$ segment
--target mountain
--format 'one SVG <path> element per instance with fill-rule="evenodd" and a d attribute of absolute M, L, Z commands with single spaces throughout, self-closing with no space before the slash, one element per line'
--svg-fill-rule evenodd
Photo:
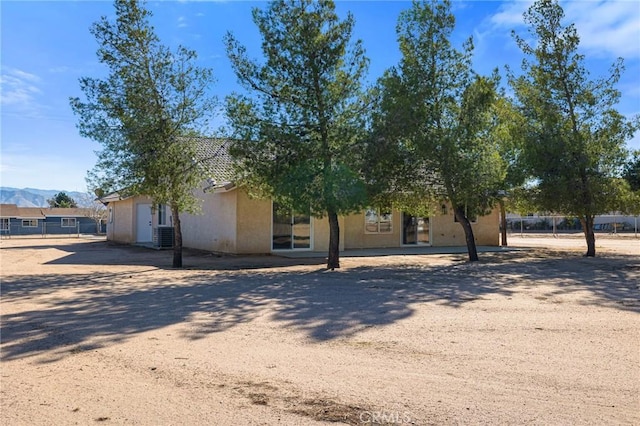
<path fill-rule="evenodd" d="M 87 194 L 85 193 L 73 191 L 53 190 L 46 190 L 31 188 L 23 188 L 23 189 L 8 187 L 0 187 L 0 203 L 5 204 L 15 204 L 20 207 L 49 207 L 47 200 L 51 198 L 60 192 L 64 192 L 74 199 L 79 206 L 82 207 L 86 205 Z"/>

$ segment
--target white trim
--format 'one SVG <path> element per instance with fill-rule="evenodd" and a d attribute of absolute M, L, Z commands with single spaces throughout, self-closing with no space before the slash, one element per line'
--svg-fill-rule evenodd
<path fill-rule="evenodd" d="M 62 217 L 61 220 L 61 227 L 66 228 L 73 228 L 77 227 L 77 218 L 75 217 Z M 73 220 L 73 225 L 67 224 L 66 226 L 64 223 L 66 218 L 67 221 L 72 220 Z"/>
<path fill-rule="evenodd" d="M 22 220 L 21 225 L 22 223 L 22 228 L 38 228 L 38 219 L 20 219 Z M 26 221 L 30 221 L 28 222 L 35 221 L 35 225 L 29 225 L 25 226 L 24 222 Z"/>
<path fill-rule="evenodd" d="M 428 220 L 429 224 L 429 228 L 428 233 L 429 239 L 428 243 L 421 243 L 409 244 L 403 243 L 404 237 L 404 223 L 403 221 L 405 212 L 399 211 L 400 219 L 400 230 L 399 234 L 400 242 L 400 247 L 429 247 L 433 246 L 432 240 L 432 225 L 433 221 L 431 216 L 427 217 L 419 216 L 415 217 L 420 217 Z"/>
<path fill-rule="evenodd" d="M 314 243 L 314 227 L 313 223 L 315 219 L 313 216 L 309 215 L 309 248 L 296 248 L 292 247 L 288 249 L 273 249 L 273 226 L 274 222 L 273 217 L 273 206 L 274 202 L 271 199 L 270 220 L 270 229 L 269 244 L 271 253 L 285 253 L 293 251 L 313 251 Z M 293 227 L 291 232 L 292 244 L 293 242 Z M 291 212 L 291 219 L 293 219 L 293 212 Z"/>
<path fill-rule="evenodd" d="M 364 211 L 364 234 L 369 235 L 383 235 L 392 234 L 394 228 L 393 223 L 393 219 L 394 215 L 392 210 L 388 213 L 389 219 L 388 221 L 383 221 L 383 223 L 389 223 L 389 231 L 380 231 L 380 226 L 381 222 L 380 217 L 383 215 L 380 208 L 366 208 Z M 377 219 L 375 223 L 376 223 L 377 231 L 369 231 L 367 228 L 368 223 L 367 218 L 367 212 L 371 210 L 375 210 Z"/>

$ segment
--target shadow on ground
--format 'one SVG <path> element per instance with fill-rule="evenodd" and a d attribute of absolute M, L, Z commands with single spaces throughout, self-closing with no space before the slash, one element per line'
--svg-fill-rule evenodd
<path fill-rule="evenodd" d="M 235 267 L 203 269 L 159 271 L 155 268 L 121 273 L 19 275 L 2 277 L 3 305 L 31 301 L 38 304 L 38 309 L 2 314 L 2 360 L 9 360 L 48 352 L 50 362 L 71 353 L 125 340 L 135 334 L 185 322 L 184 339 L 197 339 L 249 322 L 264 314 L 283 327 L 304 333 L 311 341 L 325 341 L 355 334 L 369 327 L 392 324 L 412 315 L 417 304 L 434 303 L 454 308 L 496 295 L 508 297 L 514 293 L 543 282 L 548 290 L 545 296 L 554 297 L 575 292 L 586 292 L 590 296 L 580 297 L 580 303 L 636 312 L 640 312 L 638 278 L 640 274 L 640 263 L 636 257 L 624 256 L 590 259 L 550 254 L 534 256 L 521 253 L 496 253 L 485 255 L 482 262 L 473 263 L 454 261 L 435 266 L 405 258 L 397 264 L 377 266 L 375 257 L 368 260 L 367 265 L 329 272 L 322 269 L 289 267 L 247 270 L 237 267 L 243 263 L 226 262 Z M 99 247 L 91 245 L 97 252 L 76 252 L 62 258 L 63 261 L 91 262 L 91 256 L 106 256 Z M 141 259 L 149 254 L 136 249 L 119 248 L 127 251 L 130 266 L 145 264 Z M 185 260 L 187 265 L 202 262 L 195 256 Z"/>

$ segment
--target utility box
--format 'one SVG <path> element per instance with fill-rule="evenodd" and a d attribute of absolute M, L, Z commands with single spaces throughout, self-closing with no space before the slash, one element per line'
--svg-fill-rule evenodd
<path fill-rule="evenodd" d="M 174 242 L 174 227 L 167 226 L 163 226 L 154 228 L 153 237 L 153 242 L 156 247 L 161 248 L 173 248 Z"/>

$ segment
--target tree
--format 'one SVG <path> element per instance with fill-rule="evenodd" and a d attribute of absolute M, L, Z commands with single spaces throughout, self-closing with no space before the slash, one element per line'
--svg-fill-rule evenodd
<path fill-rule="evenodd" d="M 77 206 L 76 201 L 64 192 L 60 192 L 55 194 L 53 198 L 46 200 L 50 208 L 76 208 Z"/>
<path fill-rule="evenodd" d="M 635 150 L 632 154 L 625 166 L 623 173 L 623 177 L 628 183 L 632 191 L 640 191 L 640 150 Z"/>
<path fill-rule="evenodd" d="M 96 233 L 100 234 L 101 230 L 101 225 L 107 217 L 107 210 L 104 205 L 96 198 L 102 192 L 98 191 L 96 194 L 89 192 L 82 195 L 81 200 L 82 209 L 85 216 L 90 218 L 94 220 L 96 225 Z"/>
<path fill-rule="evenodd" d="M 99 61 L 107 66 L 109 72 L 106 78 L 80 78 L 80 87 L 87 100 L 71 98 L 71 107 L 79 119 L 78 127 L 81 135 L 102 143 L 103 150 L 99 152 L 96 167 L 87 175 L 90 186 L 106 192 L 117 191 L 123 196 L 148 195 L 155 204 L 168 204 L 172 212 L 175 237 L 173 256 L 173 267 L 182 267 L 182 239 L 179 212 L 197 213 L 200 204 L 191 191 L 204 179 L 204 170 L 197 162 L 195 139 L 182 136 L 196 134 L 207 128 L 208 118 L 212 115 L 215 99 L 206 93 L 213 80 L 211 70 L 195 66 L 196 53 L 181 46 L 174 51 L 161 44 L 149 20 L 152 13 L 136 1 L 116 0 L 114 4 L 116 15 L 115 23 L 103 17 L 91 27 L 91 31 L 100 45 L 97 53 Z"/>
<path fill-rule="evenodd" d="M 269 197 L 294 211 L 320 217 L 328 216 L 330 238 L 327 268 L 339 268 L 339 215 L 359 210 L 365 205 L 366 193 L 357 165 L 361 153 L 358 143 L 364 136 L 366 106 L 361 88 L 368 64 L 360 41 L 350 42 L 355 20 L 351 14 L 339 21 L 333 1 L 296 0 L 292 1 L 273 1 L 265 10 L 253 9 L 253 19 L 262 36 L 263 64 L 250 60 L 245 49 L 230 32 L 225 39 L 228 56 L 240 82 L 252 96 L 235 94 L 227 98 L 227 114 L 236 137 L 241 140 L 234 145 L 232 153 L 238 160 L 241 175 L 253 194 Z"/>
<path fill-rule="evenodd" d="M 540 0 L 533 4 L 523 16 L 533 39 L 531 43 L 514 33 L 517 43 L 527 57 L 522 62 L 523 74 L 517 77 L 510 72 L 509 81 L 521 110 L 527 121 L 524 144 L 524 153 L 527 170 L 536 184 L 537 193 L 536 202 L 540 210 L 557 212 L 576 216 L 580 219 L 587 244 L 586 256 L 595 256 L 594 216 L 616 209 L 625 188 L 617 180 L 626 155 L 625 144 L 638 127 L 638 118 L 628 120 L 613 108 L 621 96 L 615 86 L 623 69 L 623 62 L 620 58 L 612 67 L 609 76 L 592 81 L 584 64 L 584 55 L 578 53 L 579 38 L 574 24 L 564 25 L 564 11 L 555 0 Z"/>
<path fill-rule="evenodd" d="M 496 73 L 490 77 L 480 76 L 473 72 L 471 64 L 472 40 L 468 40 L 460 51 L 451 45 L 450 38 L 455 25 L 450 2 L 414 2 L 411 9 L 402 12 L 398 21 L 397 30 L 402 56 L 399 66 L 388 71 L 381 81 L 382 93 L 380 108 L 373 121 L 374 135 L 370 143 L 385 148 L 377 150 L 391 153 L 383 161 L 392 163 L 382 167 L 380 175 L 393 176 L 392 185 L 386 187 L 387 193 L 420 199 L 445 199 L 450 202 L 456 219 L 461 225 L 464 231 L 470 261 L 479 260 L 470 218 L 486 213 L 495 203 L 505 175 L 505 163 L 500 156 L 499 146 L 492 134 L 494 124 L 498 78 Z"/>

